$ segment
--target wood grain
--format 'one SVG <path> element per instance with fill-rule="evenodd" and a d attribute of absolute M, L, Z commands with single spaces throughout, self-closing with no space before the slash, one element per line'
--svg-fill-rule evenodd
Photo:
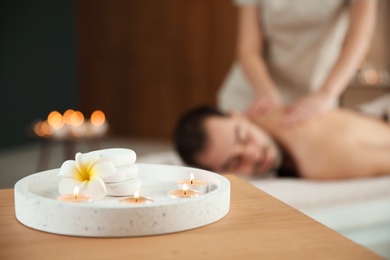
<path fill-rule="evenodd" d="M 170 137 L 177 120 L 186 110 L 200 104 L 215 104 L 216 94 L 233 61 L 236 29 L 236 9 L 231 0 L 147 0 L 117 1 L 86 0 L 77 2 L 78 8 L 77 22 L 79 30 L 78 37 L 79 52 L 80 106 L 87 115 L 96 109 L 103 109 L 112 128 L 111 134 L 137 137 L 145 137 L 165 139 Z"/>

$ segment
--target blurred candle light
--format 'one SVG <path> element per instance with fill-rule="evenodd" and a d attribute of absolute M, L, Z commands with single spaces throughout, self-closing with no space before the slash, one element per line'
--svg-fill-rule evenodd
<path fill-rule="evenodd" d="M 81 137 L 85 134 L 86 130 L 86 126 L 82 123 L 84 123 L 84 115 L 79 111 L 74 111 L 71 115 L 70 117 L 71 129 L 72 134 L 77 138 Z"/>
<path fill-rule="evenodd" d="M 62 128 L 64 124 L 62 116 L 58 111 L 53 111 L 48 115 L 47 120 L 50 126 L 54 128 L 54 129 L 58 129 Z"/>
<path fill-rule="evenodd" d="M 377 84 L 379 80 L 379 76 L 377 71 L 373 69 L 369 69 L 364 72 L 364 81 L 368 84 L 372 85 Z"/>
<path fill-rule="evenodd" d="M 41 130 L 44 136 L 49 136 L 53 134 L 53 131 L 49 124 L 47 120 L 46 120 L 42 122 L 41 126 Z"/>
<path fill-rule="evenodd" d="M 105 115 L 101 110 L 97 110 L 93 112 L 91 116 L 91 123 L 95 126 L 100 126 L 104 124 L 105 122 Z"/>
<path fill-rule="evenodd" d="M 48 137 L 51 135 L 52 135 L 53 130 L 52 129 L 47 122 L 48 121 L 38 121 L 33 125 L 34 133 L 39 137 Z"/>
<path fill-rule="evenodd" d="M 69 109 L 65 111 L 63 117 L 64 123 L 68 125 L 72 125 L 71 119 L 72 115 L 75 111 L 73 109 Z"/>
<path fill-rule="evenodd" d="M 44 135 L 44 134 L 41 129 L 42 121 L 40 121 L 36 122 L 33 126 L 33 127 L 35 135 L 40 136 L 38 137 L 43 137 Z"/>
<path fill-rule="evenodd" d="M 58 138 L 60 139 L 65 137 L 67 134 L 67 129 L 64 128 L 64 123 L 62 115 L 57 111 L 53 111 L 51 112 L 50 112 L 47 118 L 47 122 L 48 124 L 52 129 L 52 133 L 53 137 Z"/>
<path fill-rule="evenodd" d="M 380 83 L 381 83 L 381 74 L 379 70 L 373 69 L 369 68 L 371 69 L 364 69 L 360 71 L 357 75 L 357 78 L 360 83 L 370 85 L 376 85 Z"/>
<path fill-rule="evenodd" d="M 86 120 L 82 112 L 71 109 L 69 109 L 64 112 L 63 116 L 59 111 L 53 111 L 49 113 L 47 120 L 43 121 L 42 120 L 36 121 L 32 123 L 31 127 L 35 135 L 39 137 L 52 137 L 56 139 L 76 138 L 91 137 L 99 137 L 105 134 L 108 129 L 108 124 L 105 115 L 101 110 L 97 110 L 92 113 L 90 120 Z"/>
<path fill-rule="evenodd" d="M 77 127 L 83 124 L 84 120 L 84 115 L 79 111 L 75 111 L 71 114 L 70 119 L 70 124 L 73 126 Z"/>
<path fill-rule="evenodd" d="M 90 134 L 93 136 L 100 136 L 104 135 L 107 131 L 108 129 L 108 125 L 105 118 L 105 114 L 100 110 L 96 110 L 91 114 L 90 121 L 91 125 L 90 126 Z"/>

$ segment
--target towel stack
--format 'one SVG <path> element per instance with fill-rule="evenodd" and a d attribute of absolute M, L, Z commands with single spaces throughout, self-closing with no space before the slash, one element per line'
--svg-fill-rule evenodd
<path fill-rule="evenodd" d="M 137 178 L 138 174 L 138 169 L 135 163 L 136 159 L 136 154 L 133 150 L 122 148 L 112 148 L 108 149 L 104 149 L 91 152 L 93 153 L 97 153 L 100 158 L 105 158 L 111 161 L 114 165 L 116 170 L 115 174 L 113 174 L 105 178 L 104 181 L 106 185 L 107 195 L 112 196 L 124 196 L 133 195 L 135 191 L 139 191 L 141 188 L 141 182 L 139 178 Z"/>

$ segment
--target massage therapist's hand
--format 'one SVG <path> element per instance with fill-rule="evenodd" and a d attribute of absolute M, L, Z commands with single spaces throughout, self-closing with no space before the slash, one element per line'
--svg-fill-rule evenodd
<path fill-rule="evenodd" d="M 292 127 L 297 126 L 309 121 L 314 118 L 318 116 L 323 114 L 331 109 L 335 101 L 334 98 L 324 94 L 317 92 L 319 93 L 314 93 L 310 95 L 305 96 L 292 103 L 286 107 L 285 112 L 284 124 L 288 127 Z"/>
<path fill-rule="evenodd" d="M 254 101 L 246 112 L 246 114 L 249 118 L 253 118 L 256 115 L 261 115 L 266 113 L 276 108 L 281 106 L 281 102 L 279 96 L 276 94 L 270 94 L 266 95 L 263 95 L 259 97 Z"/>

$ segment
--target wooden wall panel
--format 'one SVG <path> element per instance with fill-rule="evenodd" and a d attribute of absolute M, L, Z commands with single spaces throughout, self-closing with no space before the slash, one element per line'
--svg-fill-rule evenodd
<path fill-rule="evenodd" d="M 152 138 L 169 138 L 179 116 L 191 107 L 204 103 L 215 104 L 216 93 L 226 74 L 234 58 L 234 53 L 236 30 L 236 10 L 231 0 L 135 0 L 125 1 L 83 0 L 78 2 L 80 103 L 83 111 L 89 113 L 96 109 L 102 109 L 106 114 L 112 128 L 112 134 Z"/>

